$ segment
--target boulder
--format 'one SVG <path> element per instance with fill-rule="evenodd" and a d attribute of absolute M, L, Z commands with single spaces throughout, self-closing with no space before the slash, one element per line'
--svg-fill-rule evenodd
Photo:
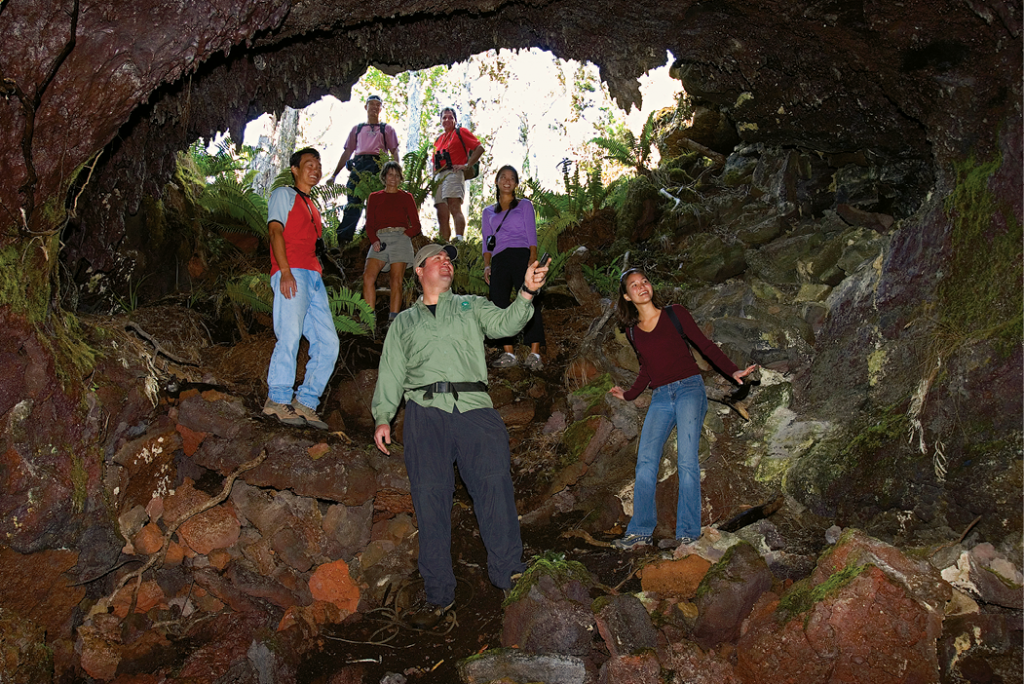
<path fill-rule="evenodd" d="M 45 628 L 36 623 L 18 616 L 9 610 L 0 610 L 0 673 L 5 681 L 22 684 L 50 684 L 53 680 L 53 654 L 46 644 Z"/>
<path fill-rule="evenodd" d="M 461 681 L 465 684 L 485 684 L 504 681 L 521 682 L 534 682 L 544 684 L 584 684 L 587 680 L 587 671 L 582 659 L 570 655 L 550 654 L 532 654 L 509 648 L 487 650 L 479 655 L 460 661 L 457 666 Z"/>
<path fill-rule="evenodd" d="M 527 653 L 585 656 L 590 652 L 595 626 L 595 620 L 590 608 L 590 598 L 587 589 L 577 580 L 573 579 L 560 584 L 550 575 L 540 574 L 525 595 L 506 608 L 501 639 L 502 646 L 509 648 L 516 647 Z"/>
<path fill-rule="evenodd" d="M 939 661 L 944 681 L 995 682 L 1019 681 L 1024 644 L 1020 615 L 994 614 L 975 614 L 945 618 L 943 632 L 938 644 Z"/>
<path fill-rule="evenodd" d="M 320 566 L 315 570 L 309 580 L 309 589 L 314 600 L 327 602 L 335 605 L 347 615 L 357 611 L 360 597 L 359 587 L 350 576 L 347 563 L 343 560 L 337 560 Z"/>
<path fill-rule="evenodd" d="M 601 666 L 597 684 L 660 684 L 664 681 L 661 677 L 661 665 L 653 649 L 630 655 L 614 655 Z"/>
<path fill-rule="evenodd" d="M 374 503 L 370 500 L 361 506 L 349 507 L 339 504 L 329 506 L 322 520 L 322 527 L 328 542 L 322 552 L 330 558 L 350 560 L 370 543 L 370 534 Z"/>
<path fill-rule="evenodd" d="M 936 682 L 938 677 L 935 643 L 938 623 L 930 620 L 929 611 L 876 565 L 852 566 L 817 585 L 809 581 L 798 583 L 781 599 L 767 593 L 754 609 L 737 646 L 737 672 L 746 684 L 778 684 L 783 673 L 786 681 L 803 684 L 832 683 L 895 684 L 899 682 Z"/>
<path fill-rule="evenodd" d="M 713 564 L 697 555 L 688 555 L 678 559 L 657 560 L 644 566 L 639 573 L 643 591 L 663 596 L 669 596 L 688 600 L 694 597 L 701 582 Z"/>
<path fill-rule="evenodd" d="M 641 601 L 633 595 L 623 595 L 603 597 L 594 602 L 592 606 L 599 632 L 613 658 L 632 655 L 640 652 L 653 650 L 657 643 L 657 633 L 653 626 L 650 616 Z M 620 681 L 615 678 L 610 681 Z"/>
<path fill-rule="evenodd" d="M 705 648 L 712 648 L 723 642 L 734 642 L 740 635 L 741 625 L 760 596 L 772 586 L 772 575 L 764 561 L 749 544 L 742 542 L 731 547 L 719 562 L 709 570 L 700 583 L 694 602 L 700 612 L 692 633 L 693 640 Z"/>
<path fill-rule="evenodd" d="M 178 423 L 192 431 L 211 434 L 224 439 L 235 439 L 251 426 L 250 415 L 241 398 L 210 390 L 202 393 L 192 392 L 182 392 L 178 409 Z"/>
<path fill-rule="evenodd" d="M 23 555 L 9 548 L 0 548 L 0 576 L 3 580 L 0 584 L 0 617 L 17 616 L 22 620 L 29 620 L 44 629 L 48 640 L 70 639 L 75 608 L 86 595 L 86 588 L 82 586 L 71 586 L 65 573 L 75 566 L 78 556 L 77 552 L 65 550 L 49 550 Z"/>
<path fill-rule="evenodd" d="M 377 379 L 377 368 L 362 370 L 353 379 L 342 382 L 333 390 L 328 405 L 337 407 L 344 418 L 345 425 L 349 429 L 356 429 L 372 432 L 375 426 L 375 422 L 370 409 Z"/>
<path fill-rule="evenodd" d="M 942 578 L 954 586 L 986 603 L 998 605 L 1019 610 L 1024 608 L 1024 589 L 1021 582 L 1021 574 L 1012 563 L 996 554 L 991 544 L 986 543 L 977 545 L 969 551 L 964 551 L 957 560 L 956 564 L 941 571 Z"/>
<path fill-rule="evenodd" d="M 732 663 L 712 651 L 706 652 L 691 641 L 681 638 L 670 640 L 663 648 L 659 648 L 659 658 L 664 668 L 679 673 L 685 673 L 685 683 L 690 684 L 746 684 L 735 672 Z"/>
<path fill-rule="evenodd" d="M 330 451 L 317 459 L 310 458 L 308 448 L 321 442 L 306 437 L 302 431 L 281 432 L 271 437 L 257 434 L 257 430 L 246 436 L 249 443 L 242 449 L 238 442 L 208 438 L 197 451 L 193 460 L 199 465 L 225 475 L 252 458 L 264 447 L 269 457 L 259 466 L 242 474 L 239 479 L 253 486 L 292 491 L 296 495 L 353 505 L 360 505 L 372 497 L 378 488 L 375 471 L 366 453 L 361 449 L 345 447 L 336 441 L 332 442 Z"/>

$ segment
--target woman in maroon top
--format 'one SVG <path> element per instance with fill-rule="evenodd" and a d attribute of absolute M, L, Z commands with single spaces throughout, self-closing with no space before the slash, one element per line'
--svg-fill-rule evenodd
<path fill-rule="evenodd" d="M 401 165 L 393 160 L 385 164 L 379 175 L 385 186 L 384 190 L 370 194 L 367 201 L 366 233 L 371 243 L 365 263 L 363 278 L 363 296 L 370 307 L 374 309 L 376 302 L 376 279 L 381 271 L 390 272 L 390 307 L 389 322 L 395 318 L 401 309 L 403 281 L 406 268 L 413 262 L 414 252 L 411 238 L 421 234 L 421 229 L 417 208 L 413 195 L 399 188 L 404 179 Z"/>
<path fill-rule="evenodd" d="M 738 383 L 758 366 L 753 365 L 742 371 L 702 332 L 688 311 L 680 305 L 664 306 L 644 273 L 637 269 L 629 269 L 621 278 L 616 312 L 620 327 L 625 330 L 637 353 L 640 363 L 638 378 L 627 392 L 617 385 L 608 392 L 619 399 L 632 401 L 649 386 L 654 390 L 639 441 L 633 502 L 634 513 L 624 537 L 612 543 L 619 549 L 628 549 L 649 545 L 657 522 L 655 500 L 658 470 L 664 445 L 673 427 L 677 428 L 678 497 L 677 501 L 676 544 L 694 542 L 701 537 L 701 511 L 700 472 L 698 454 L 699 440 L 707 405 L 704 383 L 687 343 L 691 341 L 721 373 Z"/>

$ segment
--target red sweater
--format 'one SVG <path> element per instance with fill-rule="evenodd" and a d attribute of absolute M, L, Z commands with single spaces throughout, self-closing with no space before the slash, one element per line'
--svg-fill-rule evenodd
<path fill-rule="evenodd" d="M 655 388 L 699 374 L 699 369 L 685 340 L 679 334 L 664 309 L 654 329 L 649 333 L 633 325 L 633 340 L 640 357 L 640 372 L 632 387 L 624 393 L 625 400 L 633 400 L 649 386 Z M 738 368 L 714 343 L 705 336 L 688 311 L 680 305 L 671 305 L 687 337 L 720 372 L 730 378 Z"/>
<path fill-rule="evenodd" d="M 379 229 L 390 227 L 406 227 L 405 234 L 410 237 L 420 234 L 421 228 L 418 212 L 413 196 L 404 190 L 400 190 L 396 193 L 390 193 L 382 190 L 370 194 L 367 203 L 366 233 L 372 243 L 377 240 L 376 234 Z"/>

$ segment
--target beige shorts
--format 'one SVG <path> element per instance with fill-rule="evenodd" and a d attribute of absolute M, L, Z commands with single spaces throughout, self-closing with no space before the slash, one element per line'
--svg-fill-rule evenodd
<path fill-rule="evenodd" d="M 463 199 L 465 195 L 463 172 L 450 169 L 445 169 L 434 175 L 434 180 L 439 182 L 434 194 L 434 203 L 435 205 L 444 203 L 448 198 Z"/>
<path fill-rule="evenodd" d="M 399 228 L 397 232 L 378 231 L 376 238 L 386 246 L 379 252 L 375 252 L 371 244 L 366 260 L 375 259 L 385 262 L 381 272 L 389 272 L 393 263 L 404 263 L 406 268 L 410 268 L 413 261 L 414 255 L 411 238 L 404 234 L 403 229 Z"/>

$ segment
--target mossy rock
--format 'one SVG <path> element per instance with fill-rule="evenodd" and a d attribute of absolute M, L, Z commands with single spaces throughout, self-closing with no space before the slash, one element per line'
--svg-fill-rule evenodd
<path fill-rule="evenodd" d="M 784 624 L 799 616 L 804 615 L 810 611 L 814 605 L 828 598 L 835 596 L 838 592 L 866 570 L 871 564 L 847 566 L 832 574 L 826 581 L 814 586 L 809 578 L 796 582 L 781 598 L 776 613 L 776 618 L 780 624 Z"/>
<path fill-rule="evenodd" d="M 502 605 L 507 606 L 524 598 L 531 588 L 544 576 L 551 577 L 559 587 L 576 580 L 585 588 L 590 588 L 594 583 L 593 577 L 584 565 L 580 562 L 566 559 L 564 554 L 549 552 L 533 557 L 529 566 L 515 583 Z"/>

